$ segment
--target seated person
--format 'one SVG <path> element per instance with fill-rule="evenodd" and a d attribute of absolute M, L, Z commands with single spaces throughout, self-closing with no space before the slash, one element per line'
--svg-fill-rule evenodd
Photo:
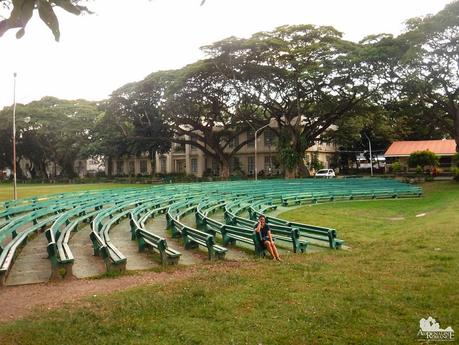
<path fill-rule="evenodd" d="M 255 226 L 255 230 L 259 237 L 262 244 L 269 252 L 273 258 L 273 260 L 283 261 L 280 258 L 278 251 L 276 247 L 269 228 L 268 224 L 266 224 L 266 220 L 265 216 L 261 215 L 260 214 L 259 219 L 257 225 Z"/>

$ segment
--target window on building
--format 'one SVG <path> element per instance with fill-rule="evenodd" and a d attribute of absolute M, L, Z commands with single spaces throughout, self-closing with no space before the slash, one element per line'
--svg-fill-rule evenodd
<path fill-rule="evenodd" d="M 274 131 L 270 128 L 266 128 L 263 133 L 264 137 L 264 145 L 267 146 L 273 146 L 275 143 L 276 136 Z"/>
<path fill-rule="evenodd" d="M 251 141 L 247 143 L 247 147 L 254 147 L 255 144 L 253 138 L 254 140 L 254 135 L 256 134 L 252 131 L 248 131 L 247 134 L 247 140 L 251 140 Z"/>
<path fill-rule="evenodd" d="M 118 175 L 122 175 L 124 172 L 124 161 L 120 160 L 119 159 L 116 163 L 116 174 Z"/>
<path fill-rule="evenodd" d="M 184 173 L 186 170 L 186 160 L 184 159 L 176 159 L 178 160 L 174 160 L 175 172 L 178 173 Z"/>
<path fill-rule="evenodd" d="M 255 161 L 254 156 L 249 156 L 248 159 L 248 173 L 249 175 L 253 175 L 255 172 Z"/>
<path fill-rule="evenodd" d="M 164 174 L 167 172 L 166 163 L 166 159 L 165 157 L 161 157 L 160 160 L 160 171 L 163 175 Z"/>
<path fill-rule="evenodd" d="M 240 170 L 240 161 L 238 157 L 232 157 L 230 161 L 230 171 L 233 172 Z"/>
<path fill-rule="evenodd" d="M 191 173 L 196 174 L 197 174 L 198 170 L 198 160 L 196 158 L 192 158 L 190 162 L 191 164 Z"/>
<path fill-rule="evenodd" d="M 229 148 L 234 148 L 239 145 L 239 136 L 237 136 L 235 137 L 229 141 Z"/>
<path fill-rule="evenodd" d="M 129 161 L 128 166 L 129 171 L 129 175 L 135 175 L 135 161 Z"/>
<path fill-rule="evenodd" d="M 181 143 L 175 143 L 173 147 L 174 147 L 174 151 L 178 153 L 186 152 L 185 151 L 185 144 Z"/>
<path fill-rule="evenodd" d="M 145 175 L 148 173 L 147 166 L 147 160 L 140 160 L 140 174 Z"/>

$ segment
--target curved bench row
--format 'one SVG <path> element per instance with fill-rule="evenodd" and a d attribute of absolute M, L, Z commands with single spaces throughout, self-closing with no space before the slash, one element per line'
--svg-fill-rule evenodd
<path fill-rule="evenodd" d="M 168 247 L 166 238 L 159 236 L 152 232 L 146 229 L 146 222 L 151 218 L 166 213 L 169 207 L 176 199 L 168 197 L 164 198 L 159 198 L 152 202 L 139 206 L 130 212 L 130 222 L 131 238 L 137 241 L 140 253 L 148 249 L 158 251 L 162 265 L 171 264 L 177 264 L 180 258 L 181 253 L 173 249 Z"/>
<path fill-rule="evenodd" d="M 108 270 L 124 270 L 127 259 L 110 240 L 110 231 L 121 219 L 129 217 L 132 239 L 137 241 L 140 251 L 151 249 L 159 252 L 162 264 L 177 263 L 180 253 L 168 248 L 166 239 L 147 229 L 146 224 L 151 218 L 164 214 L 173 236 L 182 238 L 186 249 L 201 246 L 207 247 L 209 259 L 224 257 L 227 249 L 218 245 L 217 235 L 221 236 L 224 246 L 242 241 L 253 246 L 256 253 L 262 254 L 262 249 L 253 231 L 257 217 L 261 214 L 266 215 L 275 239 L 290 243 L 294 252 L 303 252 L 311 241 L 325 242 L 332 248 L 340 248 L 343 241 L 337 238 L 336 229 L 285 221 L 269 214 L 279 206 L 340 200 L 410 197 L 422 196 L 422 189 L 390 180 L 371 179 L 345 180 L 324 180 L 304 179 L 299 180 L 239 181 L 220 183 L 204 183 L 156 186 L 152 188 L 120 189 L 62 194 L 57 194 L 0 203 L 0 277 L 4 280 L 20 247 L 26 242 L 29 235 L 45 229 L 48 242 L 47 250 L 55 275 L 71 276 L 74 259 L 69 243 L 72 234 L 84 223 L 91 223 L 91 239 L 94 249 L 94 254 L 103 257 Z M 194 213 L 196 227 L 187 225 L 183 218 Z M 225 222 L 211 218 L 213 213 L 223 210 Z"/>
<path fill-rule="evenodd" d="M 169 208 L 166 214 L 167 226 L 172 232 L 172 237 L 177 237 L 181 236 L 184 242 L 185 249 L 197 248 L 198 246 L 202 246 L 206 248 L 208 252 L 208 259 L 212 260 L 215 258 L 220 259 L 224 259 L 227 249 L 216 244 L 215 237 L 207 233 L 186 225 L 181 220 L 181 218 L 191 213 L 194 213 L 197 207 L 198 199 L 192 199 L 185 201 L 176 203 Z"/>

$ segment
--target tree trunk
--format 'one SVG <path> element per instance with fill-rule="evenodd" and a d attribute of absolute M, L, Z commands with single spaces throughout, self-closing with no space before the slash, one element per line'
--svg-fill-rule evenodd
<path fill-rule="evenodd" d="M 37 169 L 35 165 L 36 164 L 31 163 L 29 171 L 30 173 L 31 178 L 33 179 L 37 177 Z"/>
<path fill-rule="evenodd" d="M 286 179 L 291 179 L 295 178 L 296 172 L 297 169 L 285 169 L 285 170 L 284 174 Z"/>
<path fill-rule="evenodd" d="M 221 162 L 221 167 L 220 176 L 222 180 L 228 180 L 230 176 L 230 165 L 228 160 L 222 159 Z"/>
<path fill-rule="evenodd" d="M 18 158 L 16 164 L 16 171 L 17 179 L 19 180 L 23 180 L 24 178 L 24 176 L 21 164 L 20 165 L 21 159 L 22 158 Z"/>
<path fill-rule="evenodd" d="M 68 162 L 63 162 L 62 165 L 63 163 L 61 174 L 62 175 L 70 179 L 71 179 L 77 176 L 76 172 L 75 174 L 75 169 L 72 161 Z"/>
<path fill-rule="evenodd" d="M 113 161 L 112 157 L 110 156 L 108 156 L 107 161 L 107 176 L 111 178 L 112 177 Z"/>
<path fill-rule="evenodd" d="M 304 161 L 305 157 L 305 151 L 306 151 L 305 147 L 303 147 L 300 133 L 295 134 L 294 145 L 295 150 L 298 154 L 299 159 L 298 160 L 298 165 L 296 171 L 296 176 L 294 177 L 302 177 L 309 176 L 309 171 L 306 166 Z"/>
<path fill-rule="evenodd" d="M 300 178 L 303 177 L 309 176 L 309 171 L 306 166 L 304 162 L 304 159 L 300 159 L 300 160 L 298 164 L 298 174 Z"/>
<path fill-rule="evenodd" d="M 41 163 L 41 167 L 42 177 L 45 179 L 49 180 L 49 178 L 47 170 L 47 166 L 46 161 L 42 161 Z"/>

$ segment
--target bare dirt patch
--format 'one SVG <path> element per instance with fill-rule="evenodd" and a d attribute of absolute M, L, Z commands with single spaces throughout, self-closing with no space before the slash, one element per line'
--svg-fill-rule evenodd
<path fill-rule="evenodd" d="M 400 221 L 405 220 L 405 217 L 391 217 L 393 218 L 389 218 L 389 220 L 394 221 Z"/>

